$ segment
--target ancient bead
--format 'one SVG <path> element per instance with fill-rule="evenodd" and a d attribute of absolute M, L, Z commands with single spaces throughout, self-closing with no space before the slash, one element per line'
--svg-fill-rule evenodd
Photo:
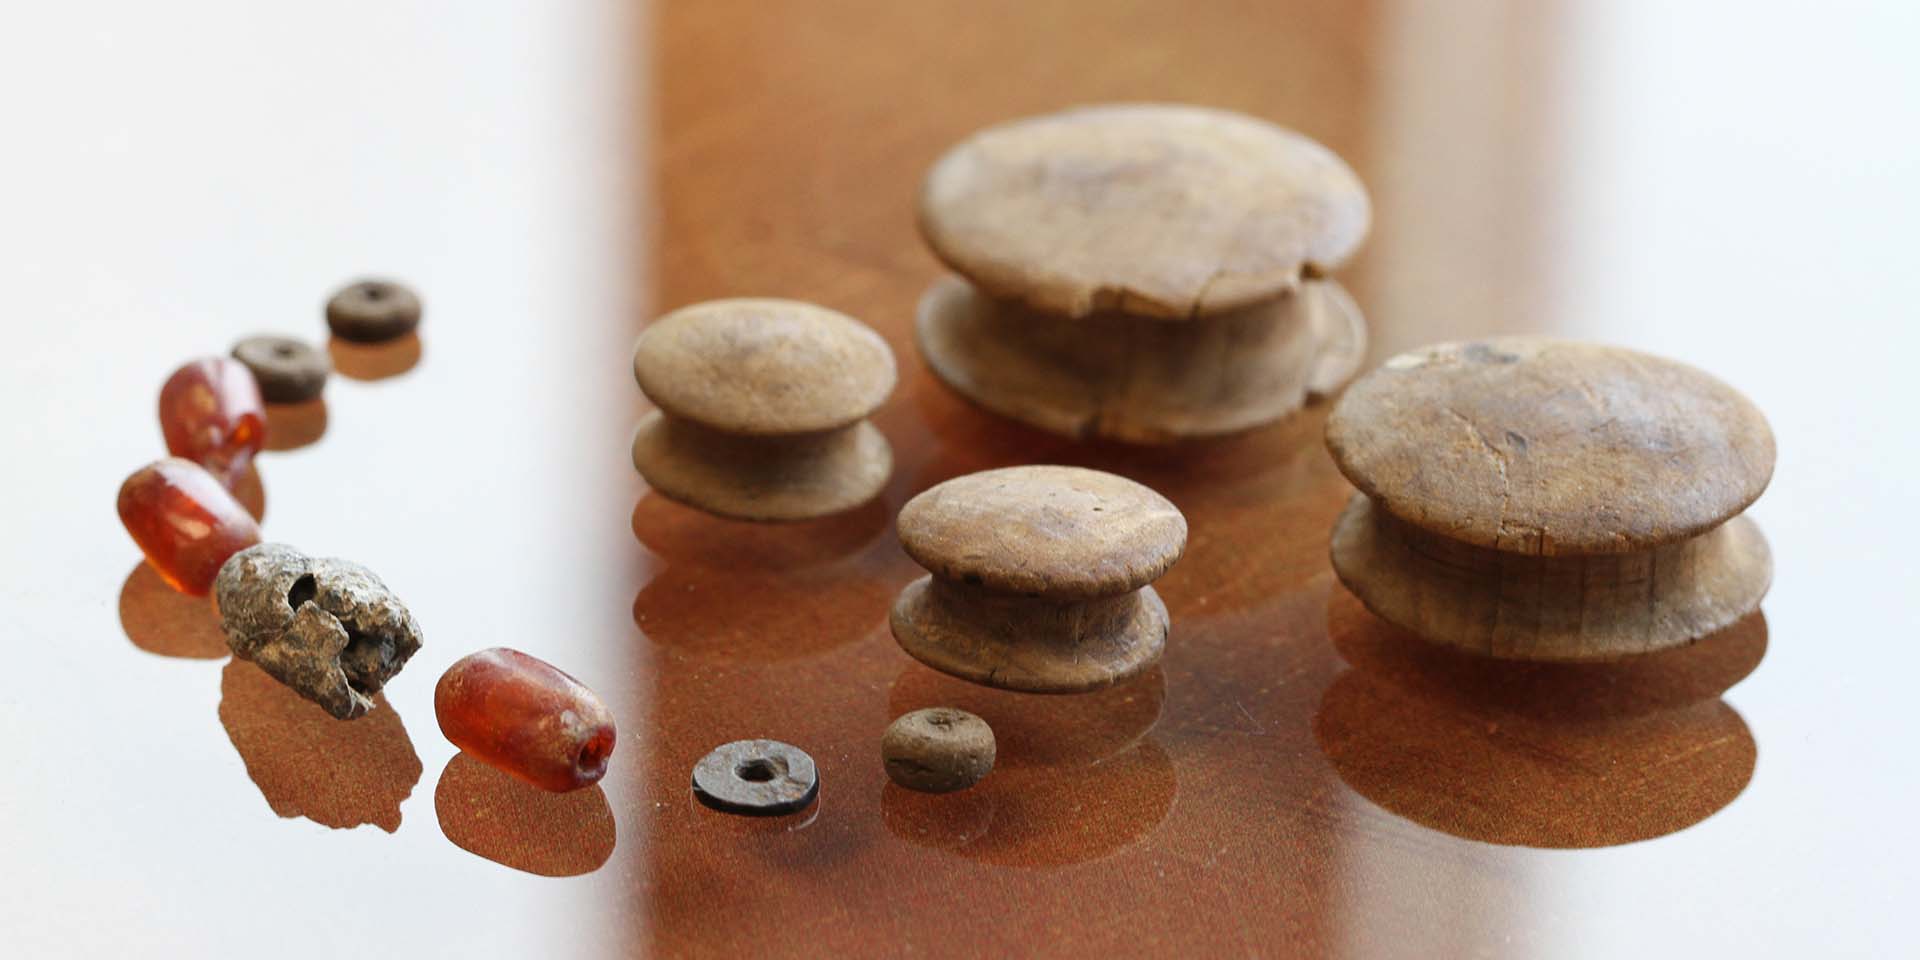
<path fill-rule="evenodd" d="M 889 778 L 900 786 L 921 792 L 947 793 L 973 786 L 991 771 L 996 758 L 996 743 L 992 729 L 981 717 L 956 708 L 939 707 L 917 710 L 897 718 L 882 737 L 882 760 Z"/>
<path fill-rule="evenodd" d="M 222 565 L 234 554 L 261 541 L 258 523 L 227 489 L 201 466 L 181 458 L 166 458 L 142 468 L 127 478 L 119 491 L 117 507 L 122 522 L 151 565 L 172 587 L 193 595 L 207 595 Z"/>
<path fill-rule="evenodd" d="M 902 547 L 931 574 L 904 587 L 889 616 L 892 633 L 905 652 L 933 668 L 986 686 L 1031 692 L 1078 692 L 1101 688 L 1133 677 L 1159 661 L 1170 626 L 1166 607 L 1149 584 L 1179 560 L 1188 538 L 1185 518 L 1171 502 L 1140 483 L 1100 471 L 1064 466 L 1022 466 L 980 472 L 945 481 L 909 500 L 896 523 Z"/>
<path fill-rule="evenodd" d="M 412 332 L 418 327 L 422 314 L 421 301 L 413 291 L 395 282 L 369 279 L 354 282 L 335 293 L 326 306 L 326 320 L 334 335 L 345 340 L 367 343 L 388 341 Z"/>
<path fill-rule="evenodd" d="M 468 655 L 452 665 L 437 683 L 434 700 L 436 715 L 444 735 L 461 750 L 532 785 L 554 792 L 577 790 L 603 778 L 617 737 L 612 713 L 593 692 L 571 676 L 544 661 L 508 648 L 493 648 Z"/>
<path fill-rule="evenodd" d="M 205 357 L 188 362 L 173 373 L 162 388 L 159 401 L 159 416 L 168 452 L 201 465 L 232 490 L 265 443 L 265 412 L 261 393 L 251 372 L 241 363 L 228 357 Z"/>
<path fill-rule="evenodd" d="M 1747 398 L 1701 371 L 1666 359 L 1613 347 L 1532 337 L 1430 346 L 1392 358 L 1349 388 L 1329 418 L 1325 437 L 1337 466 L 1358 489 L 1332 534 L 1331 558 L 1339 579 L 1377 616 L 1431 641 L 1500 659 L 1605 660 L 1679 646 L 1726 627 L 1757 608 L 1771 580 L 1771 555 L 1756 525 L 1742 513 L 1770 482 L 1775 444 L 1765 418 Z"/>
<path fill-rule="evenodd" d="M 420 628 L 405 607 L 370 570 L 343 560 L 309 557 L 284 544 L 262 544 L 234 554 L 220 570 L 215 593 L 229 645 L 237 657 L 254 662 L 267 673 L 338 719 L 356 719 L 373 710 L 373 698 L 422 645 Z"/>
<path fill-rule="evenodd" d="M 819 773 L 811 756 L 795 746 L 776 740 L 738 740 L 716 748 L 695 765 L 692 775 L 693 794 L 706 806 L 723 812 L 754 816 L 776 816 L 797 812 L 812 804 L 819 792 Z"/>
<path fill-rule="evenodd" d="M 268 403 L 287 404 L 306 402 L 320 396 L 333 366 L 326 354 L 306 343 L 288 337 L 261 335 L 243 339 L 232 348 L 231 355 L 253 374 L 263 397 Z"/>

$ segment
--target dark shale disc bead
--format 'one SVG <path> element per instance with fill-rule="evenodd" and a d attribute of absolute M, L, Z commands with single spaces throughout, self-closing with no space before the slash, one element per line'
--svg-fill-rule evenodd
<path fill-rule="evenodd" d="M 765 739 L 735 741 L 717 747 L 696 764 L 691 778 L 695 798 L 708 807 L 726 813 L 754 816 L 777 816 L 793 813 L 812 805 L 819 792 L 819 775 L 812 757 L 791 744 Z"/>
<path fill-rule="evenodd" d="M 303 403 L 320 396 L 333 368 L 325 353 L 302 341 L 281 336 L 259 335 L 241 340 L 232 347 L 231 356 L 252 372 L 265 402 L 279 404 Z"/>
<path fill-rule="evenodd" d="M 327 303 L 326 316 L 329 327 L 335 336 L 351 341 L 368 343 L 388 341 L 412 332 L 418 327 L 422 314 L 422 305 L 417 295 L 407 287 L 392 281 L 369 279 L 354 282 L 336 293 Z"/>

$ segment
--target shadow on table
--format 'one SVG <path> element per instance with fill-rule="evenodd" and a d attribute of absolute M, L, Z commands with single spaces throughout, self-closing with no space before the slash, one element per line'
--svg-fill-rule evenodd
<path fill-rule="evenodd" d="M 685 657 L 716 662 L 764 662 L 814 656 L 867 637 L 876 611 L 885 611 L 910 563 L 886 534 L 890 521 L 889 510 L 879 500 L 840 515 L 792 523 L 754 523 L 716 518 L 651 492 L 636 504 L 631 521 L 635 538 L 664 561 L 634 599 L 633 620 L 651 642 Z"/>
<path fill-rule="evenodd" d="M 1456 836 L 1490 843 L 1547 848 L 1603 847 L 1662 837 L 1697 824 L 1730 804 L 1752 779 L 1758 749 L 1749 727 L 1719 695 L 1759 666 L 1769 635 L 1759 612 L 1692 645 L 1615 663 L 1561 664 L 1485 660 L 1431 645 L 1375 618 L 1348 592 L 1336 589 L 1329 603 L 1329 630 L 1336 647 L 1353 668 L 1339 675 L 1323 697 L 1314 723 L 1317 742 L 1344 783 L 1391 813 Z"/>
<path fill-rule="evenodd" d="M 366 382 L 378 381 L 398 376 L 412 370 L 423 357 L 423 345 L 416 331 L 383 343 L 360 343 L 331 336 L 326 344 L 334 369 L 340 374 L 351 379 Z"/>
<path fill-rule="evenodd" d="M 232 491 L 236 499 L 257 521 L 265 520 L 266 496 L 263 479 L 259 471 L 257 462 L 251 462 L 238 478 Z"/>
<path fill-rule="evenodd" d="M 948 851 L 969 859 L 1004 866 L 1043 868 L 1085 863 L 1103 859 L 1144 840 L 1169 815 L 1177 792 L 1177 777 L 1171 758 L 1151 736 L 1112 756 L 1077 766 L 1016 766 L 995 770 L 976 786 L 953 794 L 933 795 L 906 790 L 890 782 L 884 785 L 880 807 L 886 828 L 897 837 L 922 846 Z"/>
<path fill-rule="evenodd" d="M 935 705 L 954 706 L 982 716 L 995 731 L 997 755 L 994 771 L 973 788 L 945 795 L 920 794 L 887 782 L 880 799 L 886 828 L 902 839 L 976 860 L 1007 866 L 1051 867 L 1099 860 L 1146 838 L 1169 814 L 1178 787 L 1174 765 L 1150 732 L 1163 710 L 1165 678 L 1158 666 L 1129 683 L 1075 696 L 1036 696 L 981 687 L 913 663 L 894 680 L 888 706 L 892 716 Z"/>
<path fill-rule="evenodd" d="M 131 572 L 125 581 L 119 597 L 119 615 L 123 629 L 134 646 L 160 656 L 193 659 L 217 659 L 230 655 L 218 612 L 210 598 L 191 596 L 174 589 L 148 564 L 142 560 Z"/>
<path fill-rule="evenodd" d="M 248 661 L 231 660 L 222 672 L 219 718 L 251 777 L 277 816 L 304 817 L 331 828 L 350 828 L 370 823 L 392 833 L 401 823 L 400 806 L 420 779 L 423 768 L 401 720 L 382 695 L 376 695 L 374 711 L 352 721 L 336 720 L 316 705 L 303 699 Z"/>
<path fill-rule="evenodd" d="M 444 835 L 454 844 L 478 856 L 523 872 L 552 877 L 576 876 L 593 872 L 609 860 L 616 846 L 616 824 L 604 792 L 598 784 L 576 791 L 556 794 L 533 787 L 462 753 L 452 757 L 440 776 L 435 792 L 435 810 Z"/>
<path fill-rule="evenodd" d="M 325 435 L 329 422 L 328 408 L 324 397 L 299 403 L 283 404 L 267 404 L 266 409 L 267 427 L 265 449 L 269 451 L 282 452 L 299 449 L 316 443 Z"/>

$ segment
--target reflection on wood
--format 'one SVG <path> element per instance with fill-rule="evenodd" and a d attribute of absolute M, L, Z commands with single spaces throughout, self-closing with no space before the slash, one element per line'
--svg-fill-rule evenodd
<path fill-rule="evenodd" d="M 996 770 L 978 785 L 955 794 L 933 795 L 904 790 L 889 782 L 883 789 L 880 812 L 890 833 L 914 844 L 950 851 L 966 858 L 1007 866 L 1043 868 L 1099 861 L 1150 836 L 1171 810 L 1178 790 L 1176 770 L 1166 752 L 1150 737 L 1111 757 L 1069 766 L 1015 766 Z"/>
<path fill-rule="evenodd" d="M 796 569 L 819 565 L 867 549 L 884 535 L 891 523 L 892 511 L 883 503 L 875 500 L 850 511 L 816 519 L 792 522 L 762 523 L 728 520 L 677 503 L 663 496 L 649 494 L 638 499 L 630 521 L 636 540 L 665 560 L 731 571 L 790 572 Z"/>
<path fill-rule="evenodd" d="M 818 654 L 860 639 L 884 621 L 885 608 L 912 568 L 889 537 L 891 510 L 878 500 L 841 515 L 793 523 L 752 523 L 720 519 L 651 493 L 638 501 L 632 519 L 635 537 L 664 560 L 633 601 L 633 621 L 661 651 L 709 663 L 772 661 Z"/>
<path fill-rule="evenodd" d="M 1454 835 L 1490 843 L 1553 848 L 1606 847 L 1663 836 L 1696 824 L 1733 802 L 1752 777 L 1758 748 L 1741 716 L 1717 696 L 1757 666 L 1766 648 L 1766 626 L 1759 614 L 1690 646 L 1619 663 L 1543 664 L 1485 660 L 1435 647 L 1370 616 L 1343 590 L 1330 602 L 1330 633 L 1354 669 L 1341 675 L 1323 697 L 1314 725 L 1320 747 L 1343 780 L 1360 794 L 1397 815 Z"/>
<path fill-rule="evenodd" d="M 336 721 L 317 705 L 303 699 L 250 663 L 234 659 L 223 669 L 218 716 L 249 774 L 275 813 L 286 818 L 303 817 L 332 828 L 350 828 L 372 823 L 391 834 L 401 823 L 400 804 L 409 796 L 424 770 L 398 714 L 377 694 L 374 711 L 354 721 Z"/>

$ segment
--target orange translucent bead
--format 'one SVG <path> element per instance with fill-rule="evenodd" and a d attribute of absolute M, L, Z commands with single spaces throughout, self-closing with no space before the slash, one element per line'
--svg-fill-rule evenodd
<path fill-rule="evenodd" d="M 604 776 L 617 738 L 612 713 L 586 686 L 546 662 L 509 648 L 493 648 L 464 657 L 448 669 L 435 687 L 435 713 L 444 735 L 464 752 L 537 787 L 558 793 L 592 785 Z"/>
<path fill-rule="evenodd" d="M 242 363 L 227 357 L 211 356 L 193 360 L 176 370 L 161 388 L 158 415 L 169 454 L 199 463 L 231 490 L 265 443 L 265 407 L 254 375 Z"/>
<path fill-rule="evenodd" d="M 172 587 L 193 595 L 207 595 L 221 566 L 234 554 L 261 541 L 260 530 L 254 518 L 214 476 L 195 463 L 179 458 L 168 458 L 152 463 L 129 476 L 120 489 L 117 507 L 122 522 L 151 565 Z"/>

